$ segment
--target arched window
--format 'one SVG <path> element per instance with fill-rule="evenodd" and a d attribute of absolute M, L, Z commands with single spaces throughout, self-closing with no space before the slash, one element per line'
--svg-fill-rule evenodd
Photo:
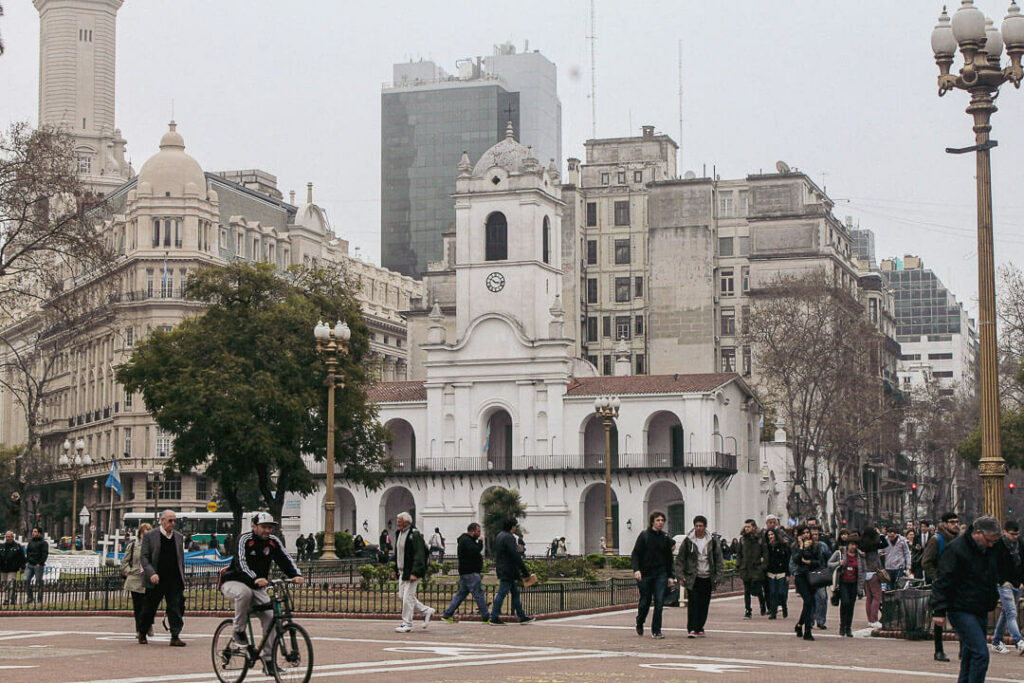
<path fill-rule="evenodd" d="M 486 261 L 505 260 L 508 258 L 507 253 L 507 221 L 504 215 L 500 212 L 494 212 L 488 216 L 486 223 L 486 240 L 485 257 Z"/>
<path fill-rule="evenodd" d="M 543 220 L 542 237 L 542 259 L 544 263 L 548 264 L 551 262 L 550 257 L 550 223 L 549 219 L 546 215 Z"/>

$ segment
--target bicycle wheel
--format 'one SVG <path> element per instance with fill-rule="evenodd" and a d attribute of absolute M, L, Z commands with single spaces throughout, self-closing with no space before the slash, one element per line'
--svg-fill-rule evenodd
<path fill-rule="evenodd" d="M 214 672 L 221 683 L 240 683 L 245 677 L 250 664 L 246 649 L 233 642 L 234 627 L 232 619 L 226 619 L 216 628 L 211 645 L 211 654 Z"/>
<path fill-rule="evenodd" d="M 277 683 L 309 683 L 313 667 L 313 651 L 310 638 L 304 628 L 297 624 L 291 623 L 282 627 L 275 640 L 272 651 L 273 673 Z"/>

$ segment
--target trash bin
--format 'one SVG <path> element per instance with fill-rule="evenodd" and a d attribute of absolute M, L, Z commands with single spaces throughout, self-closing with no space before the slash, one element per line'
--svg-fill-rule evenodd
<path fill-rule="evenodd" d="M 907 588 L 893 591 L 897 608 L 899 628 L 907 639 L 925 639 L 931 636 L 931 610 L 930 605 L 931 591 L 927 589 L 915 588 Z"/>

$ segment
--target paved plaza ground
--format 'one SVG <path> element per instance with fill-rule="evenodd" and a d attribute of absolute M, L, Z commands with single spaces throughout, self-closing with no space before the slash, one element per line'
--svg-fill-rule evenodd
<path fill-rule="evenodd" d="M 900 681 L 955 680 L 958 667 L 956 642 L 946 644 L 952 663 L 933 662 L 931 641 L 913 642 L 868 637 L 862 602 L 858 603 L 855 639 L 837 638 L 838 610 L 830 607 L 828 631 L 816 631 L 816 642 L 798 641 L 793 632 L 794 617 L 772 621 L 763 616 L 744 621 L 741 597 L 714 599 L 705 639 L 685 638 L 685 609 L 667 608 L 663 641 L 637 637 L 633 630 L 634 612 L 628 611 L 539 621 L 530 625 L 489 626 L 469 621 L 453 625 L 434 620 L 425 632 L 419 619 L 412 634 L 395 634 L 396 620 L 351 620 L 308 618 L 300 620 L 313 636 L 315 660 L 314 680 L 435 681 L 519 683 L 549 683 L 661 681 Z M 185 649 L 167 647 L 168 635 L 159 633 L 144 647 L 134 641 L 131 618 L 97 617 L 4 617 L 0 617 L 0 679 L 7 683 L 139 683 L 162 682 L 204 683 L 215 680 L 210 663 L 210 638 L 219 618 L 186 618 Z M 993 654 L 988 681 L 1024 681 L 1024 656 Z M 266 681 L 265 677 L 253 671 L 246 681 Z M 792 594 L 790 604 L 798 610 L 799 599 Z"/>

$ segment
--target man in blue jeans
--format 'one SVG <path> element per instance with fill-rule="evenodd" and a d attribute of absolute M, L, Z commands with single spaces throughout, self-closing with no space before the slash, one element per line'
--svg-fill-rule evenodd
<path fill-rule="evenodd" d="M 1002 654 L 1010 651 L 1003 642 L 1004 630 L 1008 630 L 1018 654 L 1024 655 L 1024 642 L 1017 624 L 1017 606 L 1021 597 L 1021 586 L 1024 581 L 1024 542 L 1019 537 L 1019 524 L 1013 520 L 1009 520 L 1004 523 L 1003 539 L 994 546 L 997 557 L 998 578 L 999 582 L 998 589 L 1001 606 L 1001 612 L 995 627 L 992 642 L 994 651 Z"/>
<path fill-rule="evenodd" d="M 49 550 L 49 546 L 43 537 L 41 529 L 34 527 L 31 536 L 26 548 L 26 558 L 25 579 L 29 605 L 34 601 L 33 596 L 32 582 L 35 581 L 37 590 L 38 601 L 41 605 L 43 598 L 43 578 Z"/>
<path fill-rule="evenodd" d="M 488 623 L 495 625 L 504 625 L 500 618 L 502 604 L 506 595 L 511 594 L 512 607 L 521 624 L 531 623 L 537 619 L 527 615 L 521 604 L 518 580 L 529 576 L 529 572 L 518 550 L 518 544 L 516 536 L 518 520 L 510 517 L 503 525 L 503 531 L 498 534 L 494 545 L 495 571 L 500 582 L 499 589 L 494 601 Z"/>
<path fill-rule="evenodd" d="M 956 538 L 946 547 L 939 560 L 937 577 L 933 584 L 931 602 L 935 626 L 944 627 L 947 618 L 959 637 L 961 659 L 958 683 L 983 683 L 989 664 L 989 654 L 986 637 L 987 615 L 998 604 L 996 551 L 992 547 L 1001 540 L 1002 534 L 998 520 L 991 516 L 978 517 L 966 533 Z"/>
<path fill-rule="evenodd" d="M 468 525 L 467 531 L 460 536 L 457 541 L 457 552 L 459 573 L 460 577 L 457 592 L 443 614 L 441 620 L 448 623 L 457 623 L 454 615 L 459 606 L 468 595 L 472 594 L 477 603 L 481 618 L 486 622 L 489 618 L 488 605 L 482 589 L 481 573 L 483 560 L 482 555 L 483 543 L 480 538 L 481 530 L 479 523 L 472 522 Z"/>
<path fill-rule="evenodd" d="M 636 620 L 636 635 L 643 636 L 644 625 L 653 598 L 654 608 L 651 626 L 652 638 L 662 639 L 662 618 L 665 594 L 667 589 L 674 585 L 673 568 L 674 557 L 672 551 L 674 542 L 663 529 L 666 519 L 664 513 L 655 510 L 649 514 L 649 526 L 638 536 L 631 554 L 631 562 L 640 595 Z"/>

